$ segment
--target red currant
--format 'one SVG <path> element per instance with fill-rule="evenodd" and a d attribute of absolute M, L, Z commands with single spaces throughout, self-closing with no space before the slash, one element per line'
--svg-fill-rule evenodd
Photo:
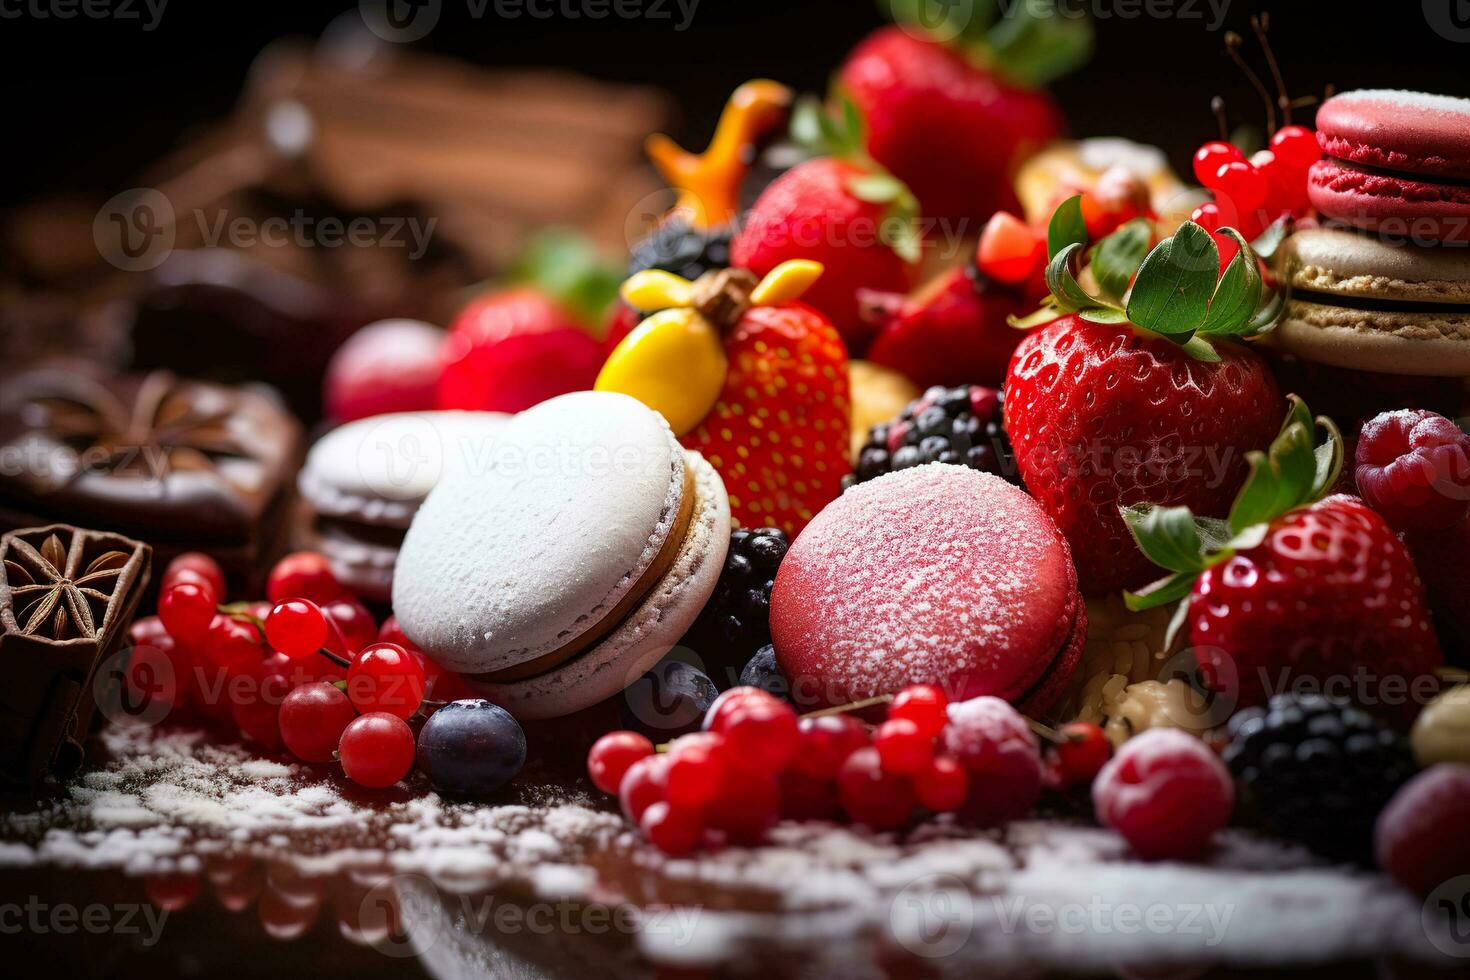
<path fill-rule="evenodd" d="M 1321 158 L 1322 150 L 1314 132 L 1307 128 L 1299 125 L 1288 125 L 1280 128 L 1270 139 L 1270 149 L 1290 170 L 1305 171 Z"/>
<path fill-rule="evenodd" d="M 721 735 L 711 732 L 698 732 L 682 736 L 669 745 L 668 754 L 670 759 L 667 783 L 667 800 L 675 806 L 682 808 L 699 808 L 710 802 L 718 793 L 728 769 L 724 740 Z"/>
<path fill-rule="evenodd" d="M 752 767 L 774 773 L 784 769 L 796 752 L 799 743 L 798 718 L 791 706 L 766 694 L 763 698 L 747 697 L 729 702 L 729 707 L 719 712 L 711 729 L 724 736 L 729 746 L 731 763 L 743 768 Z M 712 713 L 718 705 L 712 705 Z"/>
<path fill-rule="evenodd" d="M 652 756 L 655 750 L 651 741 L 642 734 L 629 731 L 617 731 L 602 736 L 593 745 L 589 752 L 587 765 L 589 776 L 597 787 L 607 793 L 617 794 L 623 777 L 631 766 L 640 759 Z"/>
<path fill-rule="evenodd" d="M 792 769 L 812 779 L 826 781 L 834 780 L 842 764 L 851 753 L 869 743 L 867 732 L 863 724 L 855 718 L 845 715 L 826 715 L 800 719 L 798 726 L 800 741 L 799 749 L 792 761 Z"/>
<path fill-rule="evenodd" d="M 1222 212 L 1219 202 L 1209 201 L 1195 208 L 1191 215 L 1191 220 L 1208 231 L 1215 232 L 1229 224 Z"/>
<path fill-rule="evenodd" d="M 232 707 L 233 719 L 245 737 L 269 749 L 279 748 L 282 743 L 279 721 L 280 703 L 258 695 L 247 696 L 235 701 Z"/>
<path fill-rule="evenodd" d="M 731 765 L 717 795 L 705 808 L 706 820 L 709 827 L 720 834 L 726 842 L 739 845 L 755 845 L 763 841 L 766 833 L 779 817 L 781 805 L 779 782 L 772 772 Z"/>
<path fill-rule="evenodd" d="M 1112 755 L 1112 746 L 1101 728 L 1095 724 L 1078 722 L 1062 726 L 1060 733 L 1064 740 L 1055 747 L 1056 765 L 1056 774 L 1059 786 L 1064 787 L 1089 785 Z"/>
<path fill-rule="evenodd" d="M 1212 184 L 1217 193 L 1230 199 L 1237 211 L 1243 214 L 1257 209 L 1265 202 L 1269 188 L 1266 176 L 1249 163 L 1244 161 L 1234 161 L 1221 165 Z"/>
<path fill-rule="evenodd" d="M 169 562 L 161 579 L 161 591 L 165 591 L 176 582 L 190 580 L 190 576 L 198 576 L 192 580 L 202 579 L 210 585 L 216 597 L 222 600 L 227 594 L 225 576 L 219 564 L 210 556 L 202 552 L 184 552 Z"/>
<path fill-rule="evenodd" d="M 1020 219 L 1006 212 L 997 212 L 990 219 L 982 232 L 977 251 L 977 267 L 989 278 L 1005 284 L 1016 285 L 1026 282 L 1045 260 L 1045 240 Z"/>
<path fill-rule="evenodd" d="M 363 714 L 380 711 L 405 719 L 412 716 L 422 703 L 425 683 L 424 669 L 418 659 L 398 645 L 390 643 L 375 643 L 363 649 L 347 670 L 347 693 L 356 708 Z"/>
<path fill-rule="evenodd" d="M 327 603 L 346 594 L 346 590 L 337 580 L 324 556 L 315 552 L 296 552 L 283 557 L 271 570 L 267 584 L 267 597 L 275 604 L 288 598 L 297 597 L 308 599 L 319 604 Z"/>
<path fill-rule="evenodd" d="M 360 650 L 372 643 L 378 638 L 379 628 L 370 611 L 357 599 L 350 597 L 341 597 L 321 606 L 323 614 L 339 629 L 350 654 L 354 655 Z"/>
<path fill-rule="evenodd" d="M 627 770 L 619 785 L 618 792 L 624 816 L 632 823 L 638 823 L 644 811 L 652 804 L 665 799 L 669 761 L 667 755 L 654 754 L 635 761 Z"/>
<path fill-rule="evenodd" d="M 948 700 L 943 691 L 934 685 L 918 684 L 904 688 L 895 697 L 889 708 L 888 719 L 906 719 L 913 722 L 925 737 L 935 738 L 941 733 L 947 721 Z"/>
<path fill-rule="evenodd" d="M 1093 782 L 1092 797 L 1099 822 L 1121 834 L 1138 854 L 1147 859 L 1188 859 L 1206 851 L 1216 831 L 1226 825 L 1233 807 L 1234 792 L 1230 773 L 1218 756 L 1196 737 L 1175 729 L 1151 729 L 1126 742 Z"/>
<path fill-rule="evenodd" d="M 873 744 L 877 750 L 885 772 L 905 775 L 909 775 L 924 767 L 933 756 L 933 739 L 925 736 L 914 722 L 905 718 L 886 720 L 875 732 Z"/>
<path fill-rule="evenodd" d="M 840 815 L 841 805 L 835 781 L 831 779 L 818 779 L 797 770 L 788 770 L 780 775 L 781 816 L 788 819 L 801 820 L 834 820 Z"/>
<path fill-rule="evenodd" d="M 1220 141 L 1212 141 L 1204 144 L 1195 152 L 1193 160 L 1193 169 L 1195 177 L 1202 185 L 1214 189 L 1214 181 L 1221 167 L 1232 162 L 1243 162 L 1245 158 L 1243 153 L 1231 143 Z"/>
<path fill-rule="evenodd" d="M 219 614 L 211 624 L 201 648 L 201 660 L 216 671 L 216 680 L 233 678 L 246 676 L 258 668 L 267 653 L 258 630 L 251 622 Z"/>
<path fill-rule="evenodd" d="M 182 642 L 196 642 L 202 639 L 216 616 L 218 597 L 209 585 L 196 581 L 182 581 L 170 587 L 163 592 L 158 605 L 158 616 L 171 636 Z"/>
<path fill-rule="evenodd" d="M 376 639 L 380 641 L 394 643 L 411 652 L 422 655 L 422 650 L 408 638 L 400 626 L 395 615 L 390 614 L 379 627 Z"/>
<path fill-rule="evenodd" d="M 913 774 L 913 786 L 919 804 L 932 811 L 940 813 L 956 811 L 964 802 L 968 792 L 968 773 L 956 759 L 943 755 L 931 757 L 927 765 Z"/>
<path fill-rule="evenodd" d="M 383 712 L 373 712 L 354 719 L 343 731 L 338 750 L 344 773 L 356 783 L 371 788 L 385 788 L 398 782 L 408 774 L 413 764 L 415 749 L 414 734 L 402 718 Z"/>
<path fill-rule="evenodd" d="M 909 779 L 884 770 L 877 748 L 870 746 L 853 752 L 844 763 L 839 773 L 838 788 L 843 807 L 852 820 L 878 830 L 895 830 L 908 824 L 914 804 L 913 789 Z"/>
<path fill-rule="evenodd" d="M 313 601 L 302 598 L 294 598 L 278 602 L 272 609 L 265 621 L 266 637 L 274 649 L 293 658 L 301 658 L 315 654 L 326 643 L 328 636 L 327 621 L 322 611 Z"/>
<path fill-rule="evenodd" d="M 344 729 L 357 717 L 356 712 L 346 695 L 334 685 L 323 682 L 311 682 L 295 688 L 284 698 L 279 715 L 280 733 L 287 748 L 302 761 L 318 763 L 330 761 L 340 742 Z"/>
<path fill-rule="evenodd" d="M 704 829 L 700 813 L 697 809 L 678 806 L 666 801 L 660 801 L 652 804 L 644 810 L 639 822 L 643 835 L 659 850 L 671 856 L 681 856 L 693 852 L 699 845 Z"/>
<path fill-rule="evenodd" d="M 147 876 L 144 881 L 144 890 L 150 902 L 161 910 L 170 912 L 182 910 L 194 902 L 201 890 L 201 881 L 197 875 L 178 873 Z"/>

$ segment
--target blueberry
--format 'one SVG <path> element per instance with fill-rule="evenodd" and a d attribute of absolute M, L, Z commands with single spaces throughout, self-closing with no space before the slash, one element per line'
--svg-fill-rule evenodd
<path fill-rule="evenodd" d="M 760 688 L 782 699 L 787 699 L 789 692 L 789 686 L 778 666 L 773 646 L 768 644 L 760 649 L 745 666 L 740 675 L 740 685 Z"/>
<path fill-rule="evenodd" d="M 894 453 L 892 459 L 892 467 L 895 472 L 918 465 L 923 460 L 919 448 L 912 446 L 904 446 Z"/>
<path fill-rule="evenodd" d="M 506 710 L 485 700 L 473 699 L 453 702 L 439 709 L 425 723 L 417 740 L 417 764 L 439 791 L 454 795 L 481 796 L 492 794 L 504 787 L 521 769 L 526 759 L 526 738 L 520 725 Z"/>
<path fill-rule="evenodd" d="M 768 533 L 764 533 L 754 536 L 748 541 L 745 550 L 752 563 L 766 573 L 773 572 L 779 565 L 786 553 L 788 545 L 784 535 L 779 530 L 767 529 Z"/>
<path fill-rule="evenodd" d="M 624 691 L 620 705 L 620 719 L 624 728 L 642 733 L 658 743 L 688 732 L 698 730 L 705 713 L 718 694 L 715 683 L 700 670 L 683 661 L 667 660 L 658 664 Z"/>

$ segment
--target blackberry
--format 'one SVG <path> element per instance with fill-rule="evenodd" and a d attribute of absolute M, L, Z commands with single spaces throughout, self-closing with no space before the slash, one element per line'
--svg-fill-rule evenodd
<path fill-rule="evenodd" d="M 920 398 L 910 403 L 897 419 L 870 427 L 867 441 L 859 452 L 854 473 L 845 479 L 845 487 L 871 480 L 888 473 L 931 462 L 956 464 L 995 474 L 1017 485 L 1021 484 L 1011 447 L 1003 428 L 1003 392 L 974 385 L 948 388 L 938 386 L 929 388 Z"/>
<path fill-rule="evenodd" d="M 1224 754 L 1225 761 L 1242 783 L 1264 822 L 1281 837 L 1295 841 L 1330 859 L 1366 863 L 1371 860 L 1375 818 L 1415 769 L 1408 740 L 1386 724 L 1346 700 L 1290 693 L 1273 696 L 1265 707 L 1253 707 L 1235 714 L 1228 726 L 1231 741 Z"/>
<path fill-rule="evenodd" d="M 651 269 L 660 269 L 693 281 L 705 272 L 728 267 L 732 232 L 729 226 L 707 229 L 694 229 L 682 217 L 672 216 L 661 222 L 651 233 L 632 245 L 628 275 Z"/>
<path fill-rule="evenodd" d="M 691 631 L 691 643 L 703 657 L 711 675 L 723 689 L 734 684 L 743 668 L 757 651 L 771 642 L 769 623 L 770 597 L 776 573 L 789 547 L 785 534 L 775 527 L 732 530 L 728 554 L 714 593 Z"/>

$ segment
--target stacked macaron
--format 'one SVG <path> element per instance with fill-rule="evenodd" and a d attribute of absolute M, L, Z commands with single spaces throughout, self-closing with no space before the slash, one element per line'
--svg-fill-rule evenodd
<path fill-rule="evenodd" d="M 403 538 L 421 504 L 445 472 L 460 469 L 483 471 L 488 465 L 495 437 L 510 417 L 501 413 L 445 411 L 394 413 L 349 422 L 327 433 L 313 445 L 297 481 L 302 497 L 311 510 L 306 540 L 297 543 L 326 556 L 337 579 L 359 596 L 372 601 L 385 601 L 390 595 L 394 568 Z"/>
<path fill-rule="evenodd" d="M 1470 100 L 1403 91 L 1365 90 L 1340 94 L 1325 102 L 1317 114 L 1318 139 L 1326 155 L 1309 172 L 1309 197 L 1324 219 L 1321 227 L 1302 227 L 1286 240 L 1277 255 L 1277 276 L 1291 287 L 1288 310 L 1276 336 L 1283 347 L 1304 359 L 1341 367 L 1398 375 L 1470 376 Z"/>
<path fill-rule="evenodd" d="M 683 449 L 662 416 L 627 395 L 583 391 L 551 399 L 515 416 L 497 435 L 492 463 L 480 472 L 450 468 L 418 511 L 403 544 L 393 588 L 393 607 L 404 634 L 441 666 L 466 674 L 473 687 L 522 719 L 561 717 L 619 693 L 663 657 L 689 628 L 715 589 L 730 540 L 729 498 L 719 475 L 700 454 Z"/>

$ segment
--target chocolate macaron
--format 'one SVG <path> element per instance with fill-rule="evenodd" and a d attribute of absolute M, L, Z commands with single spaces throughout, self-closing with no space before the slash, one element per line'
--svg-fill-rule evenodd
<path fill-rule="evenodd" d="M 1341 228 L 1303 228 L 1285 239 L 1276 256 L 1277 275 L 1290 289 L 1287 314 L 1276 332 L 1276 343 L 1302 358 L 1335 366 L 1397 375 L 1470 376 L 1470 248 L 1393 244 L 1377 237 Z"/>
<path fill-rule="evenodd" d="M 498 435 L 492 463 L 483 471 L 451 471 L 439 482 L 413 520 L 400 554 L 392 592 L 395 612 L 405 634 L 439 664 L 463 674 L 486 697 L 524 719 L 559 718 L 621 692 L 678 643 L 714 591 L 728 549 L 731 518 L 726 490 L 717 472 L 698 453 L 684 450 L 662 417 L 627 395 L 581 391 L 554 398 L 517 415 Z"/>
<path fill-rule="evenodd" d="M 1470 99 L 1396 90 L 1361 90 L 1338 94 L 1321 105 L 1316 118 L 1318 138 L 1326 156 L 1309 171 L 1309 197 L 1314 207 L 1333 220 L 1408 241 L 1470 243 Z"/>

